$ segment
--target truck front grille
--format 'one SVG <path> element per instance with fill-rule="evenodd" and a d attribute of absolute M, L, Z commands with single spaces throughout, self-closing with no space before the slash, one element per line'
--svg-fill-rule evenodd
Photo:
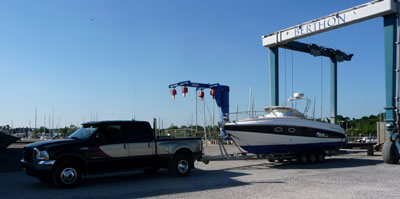
<path fill-rule="evenodd" d="M 25 148 L 24 150 L 23 157 L 26 162 L 31 162 L 33 161 L 34 151 L 34 150 L 29 148 Z"/>

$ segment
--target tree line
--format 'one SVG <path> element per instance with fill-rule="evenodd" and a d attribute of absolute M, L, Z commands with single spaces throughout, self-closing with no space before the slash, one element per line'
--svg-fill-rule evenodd
<path fill-rule="evenodd" d="M 360 136 L 358 135 L 365 136 L 376 136 L 377 130 L 377 122 L 386 120 L 385 119 L 385 115 L 384 113 L 380 113 L 380 114 L 361 117 L 360 119 L 356 119 L 354 118 L 350 119 L 349 117 L 345 117 L 341 115 L 338 115 L 337 118 L 338 124 L 346 131 L 347 135 Z"/>

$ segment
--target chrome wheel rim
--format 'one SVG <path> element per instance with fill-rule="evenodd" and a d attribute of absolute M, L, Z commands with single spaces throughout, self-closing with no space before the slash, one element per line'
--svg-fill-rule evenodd
<path fill-rule="evenodd" d="M 61 179 L 61 181 L 65 184 L 71 184 L 75 182 L 77 178 L 77 173 L 75 169 L 73 168 L 67 168 L 63 169 L 60 175 Z"/>
<path fill-rule="evenodd" d="M 184 160 L 180 160 L 178 164 L 178 171 L 183 174 L 184 173 L 186 173 L 189 168 L 189 164 L 188 161 Z"/>

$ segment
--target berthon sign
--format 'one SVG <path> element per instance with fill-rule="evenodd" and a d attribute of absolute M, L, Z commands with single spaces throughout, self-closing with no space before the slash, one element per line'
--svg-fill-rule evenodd
<path fill-rule="evenodd" d="M 295 36 L 299 36 L 305 34 L 311 33 L 315 31 L 321 30 L 334 26 L 342 24 L 346 22 L 346 15 L 345 13 L 340 15 L 335 16 L 325 19 L 308 24 L 304 26 L 300 26 L 297 28 L 293 29 L 294 33 Z"/>
<path fill-rule="evenodd" d="M 273 33 L 267 36 L 262 37 L 264 47 L 271 47 L 275 46 L 305 37 L 320 33 L 348 25 L 374 18 L 379 16 L 383 16 L 395 13 L 397 12 L 397 3 L 393 0 L 377 0 L 364 4 L 345 10 L 336 13 L 298 25 Z"/>

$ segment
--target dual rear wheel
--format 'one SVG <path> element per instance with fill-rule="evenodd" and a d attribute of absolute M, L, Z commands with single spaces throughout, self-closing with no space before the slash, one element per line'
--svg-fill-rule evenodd
<path fill-rule="evenodd" d="M 171 175 L 179 177 L 184 177 L 188 176 L 191 172 L 192 166 L 194 161 L 191 157 L 191 156 L 183 154 L 176 154 L 175 156 L 170 163 L 168 170 Z"/>

